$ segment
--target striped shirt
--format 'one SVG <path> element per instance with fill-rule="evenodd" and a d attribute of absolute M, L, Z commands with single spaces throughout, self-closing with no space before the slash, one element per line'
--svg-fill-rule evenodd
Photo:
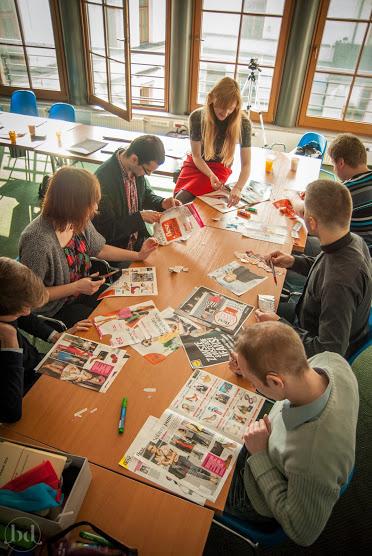
<path fill-rule="evenodd" d="M 367 244 L 372 257 L 372 171 L 368 171 L 354 176 L 350 179 L 344 182 L 350 192 L 352 197 L 353 207 L 350 230 L 363 238 Z"/>

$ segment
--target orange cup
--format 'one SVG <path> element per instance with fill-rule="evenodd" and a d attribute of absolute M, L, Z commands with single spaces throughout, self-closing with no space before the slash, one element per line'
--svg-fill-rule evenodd
<path fill-rule="evenodd" d="M 16 141 L 17 135 L 15 131 L 9 131 L 9 137 L 11 144 L 15 145 L 16 143 Z"/>
<path fill-rule="evenodd" d="M 275 157 L 272 155 L 268 155 L 265 160 L 265 169 L 266 173 L 270 173 L 273 172 L 273 165 Z"/>

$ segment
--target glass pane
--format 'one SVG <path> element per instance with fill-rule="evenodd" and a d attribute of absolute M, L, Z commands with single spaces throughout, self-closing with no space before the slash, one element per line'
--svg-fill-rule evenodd
<path fill-rule="evenodd" d="M 275 61 L 281 25 L 281 18 L 276 18 L 260 16 L 243 16 L 242 30 L 239 57 L 239 63 L 248 63 L 251 58 L 258 58 L 258 64 L 274 65 Z"/>
<path fill-rule="evenodd" d="M 115 6 L 123 8 L 123 6 L 124 0 L 105 0 L 106 5 Z"/>
<path fill-rule="evenodd" d="M 319 56 L 317 63 L 317 69 L 324 68 L 335 70 L 340 69 L 345 70 L 354 71 L 366 28 L 366 23 L 361 23 L 327 21 L 324 31 Z"/>
<path fill-rule="evenodd" d="M 257 13 L 262 13 L 275 14 L 282 15 L 284 8 L 284 0 L 244 0 L 244 12 Z"/>
<path fill-rule="evenodd" d="M 263 68 L 256 81 L 248 78 L 251 74 L 247 67 L 240 66 L 238 69 L 238 73 L 237 78 L 239 83 L 243 101 L 243 106 L 246 108 L 248 104 L 252 106 L 252 110 L 259 111 L 267 111 L 268 109 L 272 84 L 273 74 L 274 70 L 270 68 Z"/>
<path fill-rule="evenodd" d="M 0 39 L 4 39 L 8 42 L 14 42 L 19 44 L 21 42 L 21 38 L 20 33 L 17 16 L 13 0 L 2 0 L 0 3 Z"/>
<path fill-rule="evenodd" d="M 28 0 L 17 0 L 21 19 L 25 43 L 26 44 L 32 46 L 46 46 L 54 48 L 55 45 L 49 4 L 48 0 L 34 0 L 31 2 Z"/>
<path fill-rule="evenodd" d="M 89 0 L 89 2 L 97 4 L 102 4 L 102 1 L 104 0 Z"/>
<path fill-rule="evenodd" d="M 105 56 L 104 32 L 103 17 L 103 9 L 99 6 L 88 5 L 88 21 L 89 27 L 90 45 L 90 49 L 94 52 Z"/>
<path fill-rule="evenodd" d="M 16 46 L 0 45 L 0 75 L 2 84 L 14 87 L 24 87 L 29 88 L 30 84 L 28 78 L 23 49 L 22 47 Z"/>
<path fill-rule="evenodd" d="M 107 83 L 106 66 L 105 59 L 101 57 L 93 55 L 91 57 L 92 70 L 93 90 L 93 94 L 102 99 L 108 102 L 108 90 Z"/>
<path fill-rule="evenodd" d="M 200 62 L 199 78 L 198 91 L 198 97 L 197 102 L 200 104 L 204 104 L 206 99 L 207 94 L 219 80 L 226 76 L 234 78 L 234 66 L 226 64 L 222 64 L 205 62 Z"/>
<path fill-rule="evenodd" d="M 238 35 L 240 19 L 239 15 L 212 13 L 206 12 L 203 14 L 202 35 L 202 39 L 201 58 L 209 60 L 235 62 L 236 56 Z"/>
<path fill-rule="evenodd" d="M 143 104 L 155 106 L 164 106 L 164 90 L 165 86 L 164 75 L 165 71 L 164 66 L 158 66 L 139 64 L 134 64 L 132 57 L 131 74 L 132 98 L 133 104 Z"/>
<path fill-rule="evenodd" d="M 109 56 L 123 63 L 125 58 L 124 53 L 124 39 L 123 16 L 123 10 L 113 9 L 107 8 L 106 11 L 107 16 L 108 46 Z"/>
<path fill-rule="evenodd" d="M 154 52 L 165 52 L 166 26 L 166 21 L 167 17 L 166 10 L 166 0 L 129 0 L 130 34 L 130 41 L 131 49 L 141 49 Z"/>
<path fill-rule="evenodd" d="M 372 122 L 372 78 L 356 78 L 353 88 L 345 118 L 345 119 L 363 122 L 371 124 Z"/>
<path fill-rule="evenodd" d="M 242 5 L 242 0 L 230 0 L 227 4 L 226 0 L 203 0 L 203 9 L 207 10 L 222 11 L 226 11 L 240 12 Z"/>
<path fill-rule="evenodd" d="M 352 78 L 348 76 L 315 73 L 312 88 L 309 104 L 307 110 L 307 115 L 311 116 L 338 119 L 342 119 L 343 111 L 349 91 Z"/>
<path fill-rule="evenodd" d="M 372 73 L 372 25 L 370 25 L 369 31 L 366 42 L 364 46 L 358 70 L 360 72 Z"/>
<path fill-rule="evenodd" d="M 332 17 L 340 19 L 369 19 L 372 7 L 372 0 L 331 0 L 330 5 L 328 11 L 327 17 Z"/>
<path fill-rule="evenodd" d="M 110 67 L 111 91 L 111 102 L 116 106 L 126 109 L 126 93 L 125 70 L 125 65 L 114 61 L 109 61 Z"/>
<path fill-rule="evenodd" d="M 55 49 L 35 48 L 31 48 L 27 47 L 26 52 L 27 54 L 33 88 L 52 90 L 59 90 L 60 88 Z"/>

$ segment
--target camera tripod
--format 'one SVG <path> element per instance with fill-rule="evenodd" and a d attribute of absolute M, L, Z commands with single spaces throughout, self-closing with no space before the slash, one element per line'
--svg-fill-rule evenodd
<path fill-rule="evenodd" d="M 258 58 L 251 58 L 248 65 L 250 72 L 242 88 L 241 92 L 242 98 L 247 90 L 247 105 L 246 110 L 249 117 L 251 110 L 258 113 L 261 127 L 262 131 L 263 143 L 264 148 L 268 147 L 266 135 L 264 126 L 263 117 L 263 113 L 261 109 L 261 104 L 259 94 L 259 73 L 262 71 L 258 63 Z"/>

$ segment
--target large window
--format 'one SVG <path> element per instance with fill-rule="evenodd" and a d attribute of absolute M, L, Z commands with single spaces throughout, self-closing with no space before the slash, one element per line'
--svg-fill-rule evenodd
<path fill-rule="evenodd" d="M 167 110 L 168 94 L 169 23 L 170 19 L 169 8 L 170 0 L 82 0 L 86 47 L 89 90 L 89 100 L 98 104 L 109 110 L 129 119 L 132 106 L 147 109 Z"/>
<path fill-rule="evenodd" d="M 301 125 L 370 134 L 372 130 L 372 0 L 323 0 L 313 46 L 313 55 L 310 63 L 301 111 L 300 120 Z"/>
<path fill-rule="evenodd" d="M 33 89 L 39 98 L 59 99 L 66 100 L 67 96 L 64 60 L 61 47 L 60 24 L 57 2 L 45 0 L 0 0 L 0 93 L 7 94 L 18 88 Z"/>
<path fill-rule="evenodd" d="M 190 109 L 204 103 L 207 93 L 219 79 L 225 76 L 233 77 L 239 82 L 245 104 L 250 103 L 252 108 L 262 110 L 266 121 L 272 121 L 277 99 L 290 18 L 293 7 L 291 0 L 195 0 L 193 64 Z M 251 58 L 257 58 L 261 72 L 253 72 L 248 66 Z"/>

